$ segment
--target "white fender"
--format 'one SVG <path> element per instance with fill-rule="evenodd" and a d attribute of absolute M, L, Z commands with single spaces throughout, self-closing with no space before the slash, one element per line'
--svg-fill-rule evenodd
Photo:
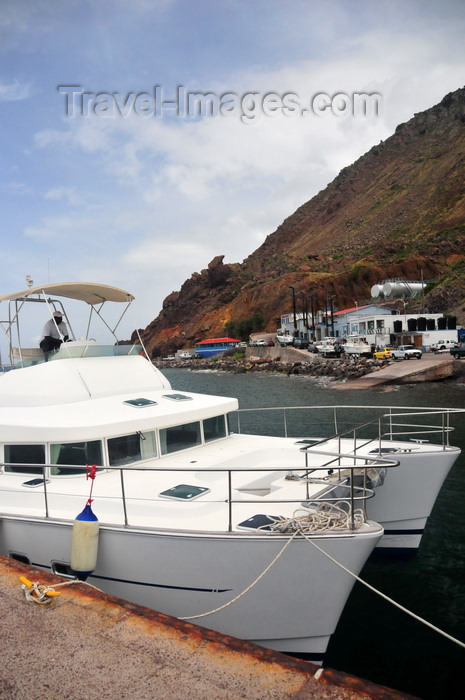
<path fill-rule="evenodd" d="M 80 580 L 85 580 L 94 570 L 97 562 L 99 535 L 99 522 L 92 510 L 90 504 L 86 504 L 85 508 L 74 520 L 72 533 L 71 556 L 70 564 L 71 568 Z"/>

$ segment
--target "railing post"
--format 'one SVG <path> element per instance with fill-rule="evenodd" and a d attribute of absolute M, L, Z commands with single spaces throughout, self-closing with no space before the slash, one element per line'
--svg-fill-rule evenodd
<path fill-rule="evenodd" d="M 45 514 L 46 519 L 47 518 L 49 517 L 48 500 L 46 482 L 46 478 L 45 467 L 43 467 L 42 470 L 43 479 L 44 493 Z"/>
<path fill-rule="evenodd" d="M 231 470 L 228 470 L 228 531 L 232 533 L 232 477 Z"/>
<path fill-rule="evenodd" d="M 287 428 L 287 417 L 286 408 L 284 407 L 283 411 L 284 429 L 284 433 L 286 438 L 288 437 Z"/>
<path fill-rule="evenodd" d="M 353 530 L 355 529 L 354 508 L 354 479 L 355 475 L 354 472 L 354 468 L 352 468 L 351 471 L 351 483 L 350 494 L 351 512 L 350 516 L 351 529 Z"/>
<path fill-rule="evenodd" d="M 127 511 L 125 494 L 124 481 L 124 475 L 123 477 L 124 470 L 120 469 L 121 490 L 122 494 L 122 501 L 124 517 L 124 522 L 125 526 L 128 526 L 128 522 Z"/>
<path fill-rule="evenodd" d="M 306 485 L 306 497 L 308 500 L 309 496 L 309 479 L 308 458 L 308 448 L 304 451 L 305 457 L 305 465 Z"/>

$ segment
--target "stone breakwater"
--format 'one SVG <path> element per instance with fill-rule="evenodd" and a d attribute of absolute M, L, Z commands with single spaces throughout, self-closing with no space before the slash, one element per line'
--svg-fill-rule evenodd
<path fill-rule="evenodd" d="M 388 365 L 388 361 L 363 357 L 356 360 L 346 358 L 336 359 L 325 359 L 309 354 L 307 360 L 303 354 L 303 359 L 296 359 L 286 358 L 285 361 L 271 355 L 255 356 L 245 356 L 239 359 L 225 356 L 219 356 L 212 358 L 185 360 L 153 360 L 156 366 L 162 368 L 187 368 L 192 370 L 203 371 L 207 370 L 234 373 L 261 372 L 269 372 L 290 375 L 300 375 L 337 381 L 342 381 L 359 378 L 369 373 L 375 372 Z"/>

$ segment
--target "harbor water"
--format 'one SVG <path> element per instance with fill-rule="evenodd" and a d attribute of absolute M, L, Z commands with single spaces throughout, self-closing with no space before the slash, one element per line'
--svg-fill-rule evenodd
<path fill-rule="evenodd" d="M 326 653 L 325 665 L 427 700 L 456 699 L 465 697 L 464 667 L 465 663 L 465 649 L 404 613 L 357 581 Z M 419 551 L 407 560 L 375 556 L 367 562 L 361 573 L 362 579 L 412 612 L 453 637 L 465 642 L 465 415 L 455 416 L 451 444 L 461 447 L 463 452 L 447 477 L 428 522 Z M 452 381 L 409 385 L 368 391 L 352 390 L 336 391 L 307 377 L 275 375 L 264 373 L 234 374 L 164 369 L 164 373 L 175 389 L 238 397 L 241 408 L 283 406 L 348 404 L 423 407 L 465 407 L 465 386 Z"/>

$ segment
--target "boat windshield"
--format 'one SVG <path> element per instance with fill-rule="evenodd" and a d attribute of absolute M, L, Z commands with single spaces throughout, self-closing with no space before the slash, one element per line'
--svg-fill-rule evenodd
<path fill-rule="evenodd" d="M 93 341 L 72 341 L 68 343 L 63 343 L 59 349 L 55 352 L 45 353 L 39 348 L 13 348 L 13 363 L 9 369 L 13 369 L 40 364 L 46 361 L 53 361 L 67 359 L 89 357 L 104 357 L 115 356 L 138 355 L 144 352 L 141 345 L 137 344 L 111 345 L 101 345 Z"/>

